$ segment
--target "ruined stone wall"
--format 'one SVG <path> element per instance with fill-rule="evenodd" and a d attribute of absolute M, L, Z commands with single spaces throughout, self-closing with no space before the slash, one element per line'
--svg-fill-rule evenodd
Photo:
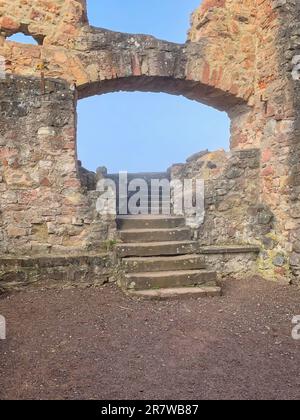
<path fill-rule="evenodd" d="M 190 98 L 224 109 L 238 103 L 245 103 L 249 95 L 249 81 L 246 89 L 237 89 L 237 83 L 219 83 L 209 86 L 206 69 L 208 64 L 204 42 L 187 43 L 182 45 L 156 39 L 150 36 L 123 34 L 89 26 L 86 17 L 85 2 L 77 0 L 53 0 L 45 5 L 41 0 L 26 2 L 3 0 L 0 12 L 0 53 L 5 59 L 7 72 L 16 74 L 40 77 L 42 72 L 47 77 L 58 77 L 78 85 L 80 97 L 119 90 L 133 90 L 162 91 L 177 94 L 182 94 Z M 8 36 L 19 31 L 31 35 L 40 41 L 40 46 L 24 45 L 9 41 Z M 220 62 L 220 69 L 225 65 Z"/>
<path fill-rule="evenodd" d="M 47 256 L 14 257 L 12 256 L 0 258 L 0 291 L 15 290 L 21 290 L 24 286 L 35 285 L 38 287 L 42 284 L 44 288 L 68 288 L 79 287 L 79 288 L 100 286 L 110 281 L 113 276 L 113 267 L 112 260 L 108 254 L 96 254 L 98 255 L 55 256 L 51 255 Z"/>
<path fill-rule="evenodd" d="M 1 193 L 0 210 L 0 221 L 1 231 L 0 254 L 30 255 L 83 253 L 89 251 L 101 251 L 101 246 L 109 234 L 109 229 L 114 226 L 109 221 L 98 218 L 95 205 L 97 197 L 95 193 L 85 191 L 80 184 L 77 163 L 75 125 L 75 92 L 65 83 L 47 80 L 44 84 L 37 80 L 12 76 L 0 81 L 0 189 Z"/>
<path fill-rule="evenodd" d="M 291 176 L 292 165 L 291 158 L 295 151 L 293 146 L 300 141 L 295 128 L 298 104 L 295 99 L 295 82 L 292 77 L 292 58 L 294 54 L 292 45 L 299 22 L 299 3 L 292 1 L 272 1 L 264 16 L 260 14 L 260 25 L 262 31 L 257 51 L 257 67 L 258 87 L 261 91 L 261 100 L 263 107 L 259 114 L 258 96 L 254 106 L 255 118 L 254 122 L 257 128 L 257 136 L 262 155 L 262 160 L 260 176 L 261 180 L 261 201 L 271 208 L 274 215 L 274 229 L 266 238 L 261 256 L 260 266 L 272 278 L 274 270 L 276 276 L 292 276 L 288 269 L 291 249 L 291 238 L 297 225 L 292 211 L 293 205 L 291 198 L 293 180 Z M 282 253 L 281 262 L 275 255 Z M 300 197 L 293 197 L 298 203 Z M 276 22 L 280 19 L 280 25 Z"/>
<path fill-rule="evenodd" d="M 205 180 L 205 216 L 204 223 L 198 228 L 197 233 L 201 246 L 214 245 L 229 245 L 256 244 L 260 245 L 265 235 L 272 230 L 274 221 L 272 212 L 260 203 L 260 192 L 259 188 L 260 178 L 260 152 L 258 148 L 238 151 L 228 152 L 221 150 L 214 152 L 204 152 L 188 160 L 186 164 L 174 165 L 171 169 L 171 177 L 175 179 L 195 179 L 199 178 Z"/>
<path fill-rule="evenodd" d="M 258 11 L 256 1 L 252 0 L 239 0 L 235 1 L 221 0 L 204 0 L 201 6 L 194 13 L 192 17 L 192 25 L 189 35 L 190 42 L 201 45 L 204 52 L 205 62 L 203 66 L 199 69 L 195 66 L 194 72 L 202 72 L 202 80 L 209 85 L 220 88 L 224 91 L 228 90 L 248 100 L 254 93 L 254 82 L 256 77 L 255 66 L 255 60 L 257 37 L 257 26 L 256 19 Z"/>
<path fill-rule="evenodd" d="M 294 78 L 290 83 L 289 90 L 286 92 L 292 93 L 292 99 L 289 103 L 289 110 L 290 122 L 286 129 L 285 148 L 288 143 L 287 151 L 284 155 L 286 160 L 283 160 L 286 164 L 288 168 L 286 186 L 284 197 L 287 204 L 287 213 L 289 217 L 284 227 L 287 232 L 287 247 L 290 253 L 290 261 L 292 273 L 296 278 L 300 279 L 300 164 L 300 82 L 299 64 L 300 60 L 300 34 L 299 30 L 300 6 L 300 2 L 290 2 L 287 6 L 285 24 L 282 29 L 281 38 L 286 40 L 286 44 L 281 45 L 282 61 L 282 70 L 283 74 L 290 74 L 291 70 Z"/>
<path fill-rule="evenodd" d="M 233 149 L 258 147 L 261 151 L 260 186 L 260 202 L 271 210 L 274 218 L 273 229 L 263 238 L 260 268 L 265 275 L 271 278 L 278 277 L 286 277 L 291 274 L 288 268 L 292 243 L 299 234 L 299 192 L 297 188 L 297 172 L 296 163 L 299 159 L 297 124 L 299 104 L 297 97 L 298 82 L 292 79 L 293 57 L 299 53 L 299 2 L 287 0 L 283 1 L 213 1 L 209 0 L 204 2 L 193 18 L 193 26 L 190 36 L 192 43 L 211 39 L 209 51 L 217 51 L 215 45 L 219 46 L 219 52 L 223 61 L 230 57 L 230 53 L 234 52 L 232 61 L 226 68 L 231 68 L 231 73 L 246 80 L 253 76 L 252 92 L 248 101 L 249 108 L 232 109 L 229 113 L 232 119 L 232 137 L 231 145 Z M 242 42 L 236 43 L 245 34 L 249 40 L 254 38 L 254 56 L 251 62 L 250 69 L 245 71 L 243 51 Z M 222 31 L 232 35 L 226 28 L 232 28 L 232 24 L 236 26 L 236 36 L 231 36 L 229 40 L 221 37 Z M 299 254 L 294 252 L 291 263 L 299 268 Z M 213 74 L 217 60 L 213 60 L 209 75 Z"/>
<path fill-rule="evenodd" d="M 87 23 L 86 8 L 86 0 L 60 0 L 52 1 L 36 0 L 32 1 L 16 0 L 2 0 L 0 6 L 0 15 L 1 35 L 4 37 L 20 32 L 30 35 L 37 39 L 40 44 L 51 45 L 62 45 L 70 47 L 74 38 L 78 35 L 78 30 L 82 24 Z"/>

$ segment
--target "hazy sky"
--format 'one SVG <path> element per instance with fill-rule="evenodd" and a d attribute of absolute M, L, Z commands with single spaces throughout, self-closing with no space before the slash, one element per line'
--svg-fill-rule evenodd
<path fill-rule="evenodd" d="M 94 170 L 99 166 L 107 166 L 110 172 L 125 170 L 133 172 L 140 171 L 158 171 L 167 169 L 172 163 L 184 162 L 187 157 L 196 152 L 205 149 L 229 148 L 229 121 L 226 114 L 184 98 L 164 94 L 142 93 L 123 93 L 102 95 L 82 100 L 78 103 L 78 155 L 86 168 Z M 157 37 L 175 42 L 185 42 L 189 24 L 191 12 L 200 4 L 200 0 L 153 0 L 149 1 L 133 0 L 88 0 L 88 8 L 89 18 L 92 25 L 118 31 L 151 34 Z M 19 37 L 14 39 L 21 41 L 23 39 Z"/>

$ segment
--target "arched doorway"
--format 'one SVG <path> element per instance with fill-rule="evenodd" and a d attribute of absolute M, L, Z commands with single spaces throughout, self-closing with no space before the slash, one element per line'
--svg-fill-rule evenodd
<path fill-rule="evenodd" d="M 163 94 L 143 93 L 139 92 L 131 93 L 121 92 L 87 98 L 79 101 L 77 106 L 78 120 L 78 156 L 85 168 L 94 171 L 100 166 L 106 166 L 109 172 L 115 173 L 120 171 L 137 172 L 160 172 L 165 171 L 172 165 L 176 163 L 183 163 L 191 156 L 203 150 L 229 149 L 230 121 L 227 114 L 182 97 Z"/>
<path fill-rule="evenodd" d="M 229 136 L 230 120 L 226 114 L 180 96 L 169 95 L 162 93 L 119 92 L 82 99 L 78 104 L 78 130 L 77 143 L 81 177 L 83 184 L 90 190 L 96 189 L 98 181 L 105 177 L 115 182 L 117 187 L 117 213 L 122 206 L 124 214 L 150 213 L 157 212 L 157 205 L 163 213 L 163 202 L 170 201 L 170 191 L 165 192 L 166 196 L 162 198 L 162 191 L 152 191 L 152 184 L 156 182 L 162 183 L 171 179 L 172 166 L 187 162 L 196 161 L 211 150 L 229 150 Z M 143 187 L 139 186 L 131 187 L 136 180 L 141 180 L 147 184 L 147 189 L 139 198 L 139 210 L 135 209 L 129 210 L 130 204 L 124 211 L 124 204 L 119 204 L 120 194 L 120 172 L 126 172 L 128 201 Z M 165 207 L 165 215 L 170 211 L 169 207 Z"/>

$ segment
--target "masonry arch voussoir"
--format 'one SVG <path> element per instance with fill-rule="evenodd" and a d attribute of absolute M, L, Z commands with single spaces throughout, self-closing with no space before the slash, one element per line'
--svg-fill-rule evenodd
<path fill-rule="evenodd" d="M 163 93 L 179 96 L 183 96 L 188 99 L 193 100 L 212 107 L 220 111 L 230 112 L 230 110 L 238 105 L 244 105 L 247 103 L 231 94 L 195 81 L 178 79 L 170 77 L 150 76 L 131 76 L 127 77 L 108 80 L 100 82 L 93 82 L 82 85 L 78 87 L 78 97 L 81 99 L 96 95 L 99 95 L 121 91 L 130 92 L 138 91 L 142 92 Z"/>

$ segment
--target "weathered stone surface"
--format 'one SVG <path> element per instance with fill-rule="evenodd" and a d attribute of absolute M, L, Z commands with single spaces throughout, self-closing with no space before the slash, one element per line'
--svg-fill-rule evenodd
<path fill-rule="evenodd" d="M 259 203 L 259 190 L 257 186 L 259 182 L 260 156 L 259 149 L 254 150 L 236 151 L 229 153 L 221 150 L 217 152 L 207 153 L 195 161 L 191 161 L 183 166 L 176 165 L 170 169 L 171 177 L 175 179 L 194 179 L 198 177 L 205 180 L 205 221 L 199 228 L 197 234 L 202 245 L 238 244 L 256 242 L 255 230 L 261 222 L 260 218 L 262 213 L 258 211 Z M 262 220 L 266 226 L 271 219 L 268 212 L 269 220 Z M 258 230 L 258 235 L 262 235 L 262 229 Z M 252 165 L 255 160 L 256 164 Z"/>
<path fill-rule="evenodd" d="M 115 223 L 98 219 L 95 205 L 97 197 L 87 192 L 80 182 L 75 147 L 69 148 L 69 142 L 75 143 L 75 134 L 74 93 L 67 84 L 57 81 L 46 80 L 41 93 L 41 84 L 39 80 L 11 76 L 0 81 L 1 132 L 5 140 L 5 146 L 0 146 L 0 171 L 2 178 L 2 184 L 0 208 L 1 216 L 1 232 L 3 239 L 0 244 L 0 253 L 36 255 L 67 253 L 67 254 L 93 250 L 100 251 L 99 243 L 95 243 L 93 238 L 96 232 L 103 243 L 109 235 L 110 228 L 114 229 Z M 23 109 L 21 118 L 14 110 Z M 14 107 L 6 106 L 14 102 Z"/>
<path fill-rule="evenodd" d="M 16 258 L 0 258 L 0 288 L 2 291 L 17 290 L 25 286 L 30 286 L 34 285 L 53 288 L 54 287 L 60 288 L 100 286 L 108 282 L 113 272 L 113 261 L 107 254 L 100 254 L 98 255 L 78 255 L 74 257 L 64 257 Z"/>

